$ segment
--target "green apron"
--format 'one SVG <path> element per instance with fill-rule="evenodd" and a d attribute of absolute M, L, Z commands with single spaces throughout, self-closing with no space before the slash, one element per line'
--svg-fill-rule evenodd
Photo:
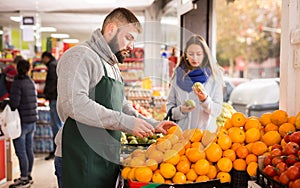
<path fill-rule="evenodd" d="M 103 129 L 82 124 L 69 117 L 64 124 L 62 141 L 63 171 L 63 188 L 114 188 L 120 169 L 119 163 L 120 161 L 120 131 Z M 103 64 L 105 74 L 96 86 L 95 89 L 95 101 L 109 109 L 117 111 L 121 111 L 124 97 L 124 84 L 107 76 L 107 70 Z"/>

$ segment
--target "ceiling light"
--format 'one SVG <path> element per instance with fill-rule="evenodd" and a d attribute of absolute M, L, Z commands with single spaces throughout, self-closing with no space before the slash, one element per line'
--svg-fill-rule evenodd
<path fill-rule="evenodd" d="M 51 34 L 51 37 L 56 38 L 69 38 L 69 35 L 67 34 Z"/>
<path fill-rule="evenodd" d="M 56 32 L 57 31 L 56 28 L 52 27 L 41 27 L 40 30 L 40 32 Z"/>
<path fill-rule="evenodd" d="M 19 16 L 11 16 L 10 18 L 11 20 L 16 22 L 20 22 L 22 18 Z"/>
<path fill-rule="evenodd" d="M 3 35 L 3 31 L 1 29 L 0 31 L 0 35 Z"/>
<path fill-rule="evenodd" d="M 63 42 L 66 43 L 74 43 L 72 44 L 76 43 L 79 43 L 79 40 L 77 39 L 63 39 Z"/>

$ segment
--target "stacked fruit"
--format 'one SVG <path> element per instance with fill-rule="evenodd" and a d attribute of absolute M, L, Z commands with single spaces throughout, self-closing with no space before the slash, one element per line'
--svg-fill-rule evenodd
<path fill-rule="evenodd" d="M 224 102 L 222 105 L 222 110 L 221 114 L 217 117 L 216 122 L 217 125 L 219 126 L 223 126 L 225 123 L 227 119 L 231 119 L 232 114 L 236 112 L 236 111 L 233 107 L 233 106 L 228 103 Z"/>
<path fill-rule="evenodd" d="M 128 158 L 123 161 L 123 166 L 122 175 L 124 179 L 130 179 L 134 181 L 144 182 L 165 183 L 176 183 L 180 184 L 184 183 L 201 182 L 217 178 L 221 180 L 221 182 L 230 182 L 231 178 L 229 172 L 232 167 L 232 161 L 228 158 L 222 156 L 222 149 L 220 145 L 216 143 L 217 135 L 208 131 L 202 131 L 199 129 L 189 129 L 183 132 L 177 125 L 168 130 L 168 134 L 163 137 L 158 139 L 156 143 L 151 145 L 145 150 L 138 149 L 133 151 Z"/>

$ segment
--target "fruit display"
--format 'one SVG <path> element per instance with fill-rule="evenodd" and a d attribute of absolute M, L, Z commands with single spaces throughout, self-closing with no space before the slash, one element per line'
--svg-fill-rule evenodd
<path fill-rule="evenodd" d="M 165 136 L 161 133 L 155 133 L 151 136 L 141 138 L 127 133 L 121 132 L 121 144 L 149 144 L 149 145 L 156 142 L 157 139 L 162 137 Z"/>
<path fill-rule="evenodd" d="M 236 111 L 233 107 L 233 106 L 228 103 L 224 102 L 223 102 L 222 106 L 222 110 L 221 114 L 217 117 L 216 122 L 217 126 L 219 127 L 224 125 L 227 119 L 230 119 L 233 113 L 237 112 Z"/>

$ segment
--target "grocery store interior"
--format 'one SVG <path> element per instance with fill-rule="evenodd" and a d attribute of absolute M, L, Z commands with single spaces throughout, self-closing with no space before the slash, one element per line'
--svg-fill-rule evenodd
<path fill-rule="evenodd" d="M 126 99 L 132 102 L 134 108 L 141 114 L 147 117 L 162 121 L 167 114 L 166 106 L 170 83 L 175 68 L 185 47 L 185 43 L 191 34 L 199 34 L 205 39 L 213 56 L 222 68 L 224 75 L 223 104 L 221 113 L 217 118 L 217 127 L 224 127 L 225 133 L 229 135 L 232 143 L 227 147 L 216 142 L 224 156 L 225 150 L 234 150 L 236 157 L 245 161 L 250 156 L 255 156 L 255 164 L 259 165 L 259 156 L 272 151 L 272 145 L 281 145 L 288 131 L 297 132 L 300 128 L 300 90 L 298 89 L 300 80 L 300 18 L 300 12 L 299 8 L 300 0 L 255 0 L 251 3 L 245 0 L 115 0 L 108 1 L 100 0 L 54 0 L 50 1 L 34 0 L 1 0 L 0 5 L 0 74 L 8 66 L 13 63 L 15 57 L 21 55 L 31 63 L 30 77 L 34 81 L 38 96 L 38 119 L 34 139 L 34 151 L 35 155 L 32 175 L 34 182 L 30 187 L 37 188 L 58 188 L 56 177 L 54 173 L 54 161 L 44 159 L 53 149 L 53 137 L 50 124 L 50 114 L 49 101 L 45 99 L 44 90 L 48 67 L 41 62 L 41 54 L 45 51 L 50 52 L 58 61 L 65 51 L 89 39 L 93 31 L 102 27 L 102 23 L 106 15 L 116 7 L 126 7 L 134 13 L 142 24 L 143 30 L 134 43 L 134 48 L 119 67 L 124 82 Z M 8 188 L 13 180 L 20 177 L 20 170 L 17 156 L 14 150 L 12 139 L 3 137 L 0 133 L 0 188 Z M 245 119 L 241 134 L 245 134 L 244 140 L 236 141 L 244 149 L 251 144 L 261 141 L 267 149 L 265 151 L 256 153 L 248 148 L 247 154 L 243 157 L 234 148 L 234 139 L 229 134 L 229 130 L 233 125 L 226 124 L 235 112 L 241 112 Z M 124 133 L 122 143 L 126 151 L 121 154 L 125 159 L 133 150 L 131 146 L 136 144 L 142 148 L 156 142 L 163 135 L 159 134 L 146 139 L 137 139 L 131 135 Z M 289 118 L 276 124 L 270 128 L 261 118 L 263 114 L 276 112 L 281 109 Z M 247 123 L 251 117 L 258 119 L 260 126 L 259 138 L 247 138 L 247 134 L 254 134 L 255 131 L 248 133 Z M 218 178 L 228 183 L 228 173 L 218 175 L 222 168 L 218 165 L 215 175 L 202 174 L 197 172 L 200 181 L 209 180 Z M 247 172 L 246 187 L 263 187 L 257 179 L 249 177 L 248 162 L 238 173 Z M 290 182 L 278 181 L 282 184 L 297 187 L 300 183 L 300 166 L 298 166 L 298 178 L 289 178 Z M 217 133 L 208 133 L 215 141 L 219 139 L 221 130 Z M 234 178 L 241 174 L 231 174 L 231 188 L 235 182 L 239 186 Z M 228 154 L 232 168 L 238 166 Z M 206 155 L 207 161 L 217 165 L 219 160 L 210 160 Z M 292 155 L 299 155 L 300 149 L 298 153 L 288 153 Z M 267 137 L 272 137 L 274 141 L 269 141 Z M 293 127 L 282 126 L 288 123 Z M 197 181 L 192 177 L 189 181 Z M 1 115 L 0 121 L 4 126 Z M 189 178 L 186 171 L 185 178 Z M 205 134 L 201 133 L 202 140 Z M 189 158 L 192 163 L 197 163 Z"/>

